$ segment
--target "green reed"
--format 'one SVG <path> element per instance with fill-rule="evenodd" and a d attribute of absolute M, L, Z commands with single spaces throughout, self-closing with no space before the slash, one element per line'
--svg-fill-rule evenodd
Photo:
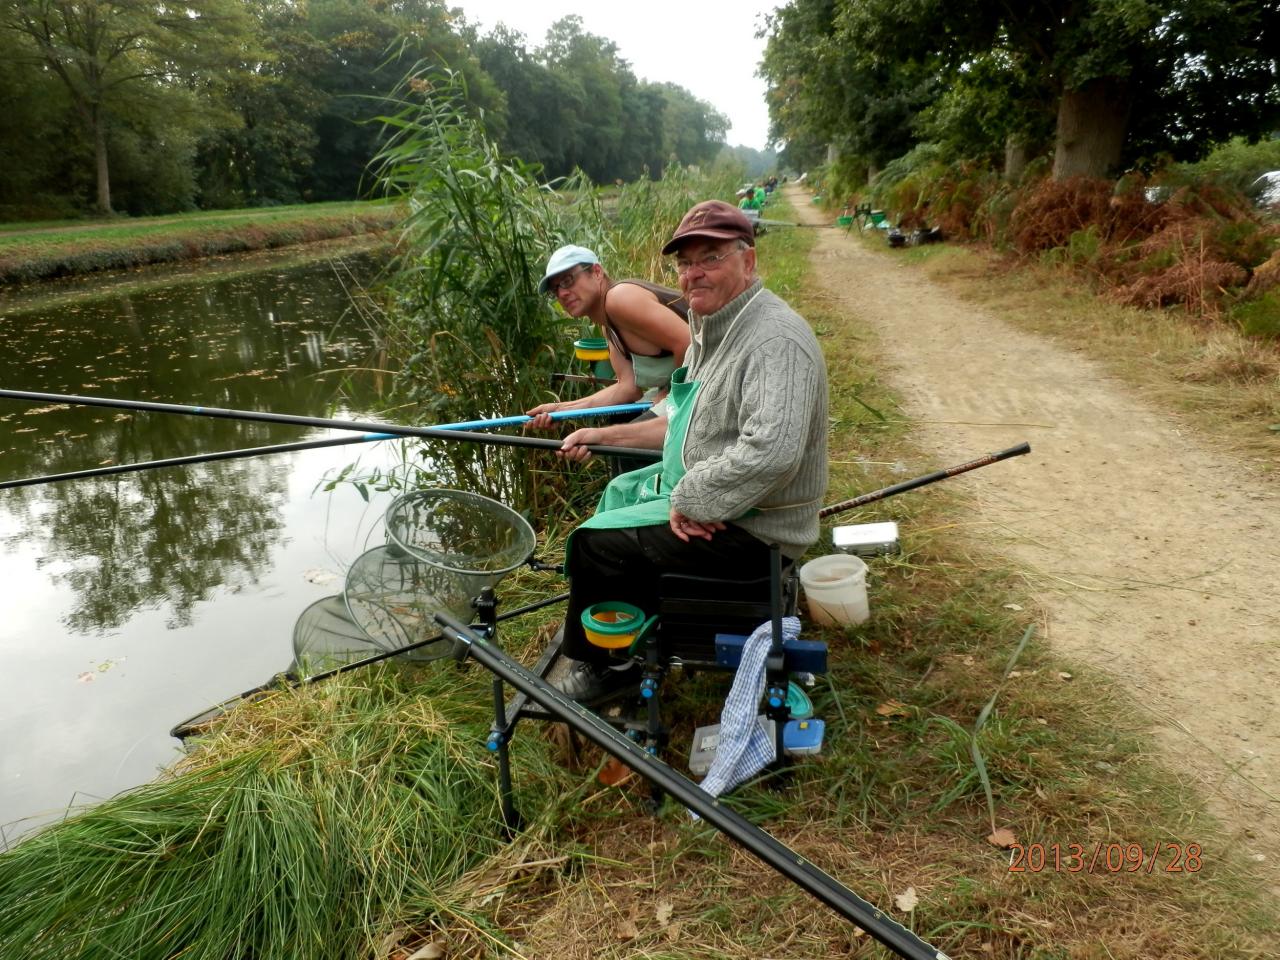
<path fill-rule="evenodd" d="M 623 187 L 614 210 L 606 215 L 594 186 L 581 174 L 548 185 L 539 167 L 502 154 L 467 105 L 465 89 L 455 74 L 434 68 L 414 70 L 404 81 L 384 122 L 389 136 L 374 165 L 383 193 L 408 205 L 390 281 L 394 299 L 382 322 L 396 369 L 395 400 L 426 423 L 516 414 L 548 400 L 582 395 L 578 387 L 552 383 L 553 372 L 586 372 L 573 359 L 572 340 L 590 332 L 587 323 L 572 321 L 536 288 L 550 253 L 566 242 L 595 249 L 613 276 L 661 279 L 658 251 L 690 204 L 715 194 L 710 178 L 673 167 L 661 181 Z M 537 513 L 579 516 L 591 506 L 602 471 L 564 465 L 551 455 L 469 445 L 430 447 L 427 475 L 413 480 L 455 485 L 491 495 Z"/>

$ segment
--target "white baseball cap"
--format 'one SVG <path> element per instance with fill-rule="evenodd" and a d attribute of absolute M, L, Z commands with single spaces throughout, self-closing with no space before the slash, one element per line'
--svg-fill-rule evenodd
<path fill-rule="evenodd" d="M 595 265 L 600 263 L 599 259 L 593 251 L 584 247 L 575 245 L 566 245 L 556 250 L 550 258 L 544 276 L 538 286 L 539 293 L 546 293 L 551 278 L 566 271 L 579 264 Z"/>

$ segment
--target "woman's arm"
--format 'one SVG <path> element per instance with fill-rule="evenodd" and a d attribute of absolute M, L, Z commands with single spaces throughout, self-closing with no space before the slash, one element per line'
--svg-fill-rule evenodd
<path fill-rule="evenodd" d="M 554 426 L 549 414 L 554 412 L 637 402 L 643 394 L 636 385 L 632 365 L 610 339 L 608 345 L 610 363 L 614 370 L 616 381 L 585 397 L 571 401 L 545 403 L 526 411 L 526 415 L 535 418 L 526 424 L 524 429 L 548 429 Z"/>
<path fill-rule="evenodd" d="M 636 284 L 623 282 L 611 287 L 606 296 L 606 310 L 611 322 L 632 352 L 653 356 L 666 350 L 675 355 L 677 366 L 681 365 L 690 340 L 689 326 L 678 314 L 661 304 L 653 293 Z"/>

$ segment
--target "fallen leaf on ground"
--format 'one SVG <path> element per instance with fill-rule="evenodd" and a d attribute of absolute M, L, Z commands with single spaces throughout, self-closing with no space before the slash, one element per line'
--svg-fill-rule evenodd
<path fill-rule="evenodd" d="M 616 786 L 629 778 L 632 774 L 632 770 L 616 758 L 611 758 L 605 764 L 598 775 L 599 782 L 607 786 Z"/>
<path fill-rule="evenodd" d="M 906 890 L 894 897 L 895 906 L 900 910 L 904 912 L 910 912 L 918 905 L 918 897 L 914 888 L 909 886 Z"/>
<path fill-rule="evenodd" d="M 395 928 L 383 938 L 378 952 L 379 956 L 390 955 L 393 950 L 398 947 L 404 938 L 407 932 L 406 928 Z"/>
<path fill-rule="evenodd" d="M 1073 679 L 1073 675 L 1068 672 L 1059 672 L 1058 677 L 1063 680 L 1066 681 Z"/>
<path fill-rule="evenodd" d="M 1003 608 L 1013 611 L 1020 611 L 1023 609 L 1021 605 L 1014 603 L 1007 603 L 1003 604 Z"/>
<path fill-rule="evenodd" d="M 988 842 L 997 847 L 1007 849 L 1018 843 L 1017 838 L 1011 829 L 1006 827 L 1002 827 L 997 829 L 986 838 Z"/>
<path fill-rule="evenodd" d="M 673 913 L 673 905 L 667 901 L 661 901 L 657 906 L 655 913 L 656 918 L 659 924 L 665 927 L 669 922 Z"/>
<path fill-rule="evenodd" d="M 432 941 L 411 954 L 406 960 L 441 960 L 446 954 L 444 945 L 438 941 Z"/>
<path fill-rule="evenodd" d="M 875 711 L 878 715 L 885 716 L 909 716 L 909 709 L 902 703 L 896 700 L 889 700 L 875 707 Z"/>
<path fill-rule="evenodd" d="M 634 939 L 639 936 L 639 931 L 635 921 L 629 918 L 625 918 L 618 924 L 615 934 L 617 939 L 624 941 Z"/>

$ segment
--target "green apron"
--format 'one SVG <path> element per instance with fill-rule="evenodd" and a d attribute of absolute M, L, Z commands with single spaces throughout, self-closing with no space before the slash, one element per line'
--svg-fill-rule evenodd
<path fill-rule="evenodd" d="M 618 476 L 608 484 L 595 514 L 576 529 L 614 529 L 665 524 L 669 522 L 670 506 L 670 493 L 686 472 L 683 456 L 684 442 L 700 385 L 698 381 L 686 381 L 687 367 L 681 367 L 672 374 L 670 393 L 667 398 L 668 423 L 660 462 Z"/>
<path fill-rule="evenodd" d="M 650 394 L 666 388 L 676 368 L 675 356 L 669 354 L 661 357 L 655 357 L 633 354 L 629 357 L 633 367 L 633 373 L 636 386 L 646 392 L 645 399 L 651 399 Z"/>

